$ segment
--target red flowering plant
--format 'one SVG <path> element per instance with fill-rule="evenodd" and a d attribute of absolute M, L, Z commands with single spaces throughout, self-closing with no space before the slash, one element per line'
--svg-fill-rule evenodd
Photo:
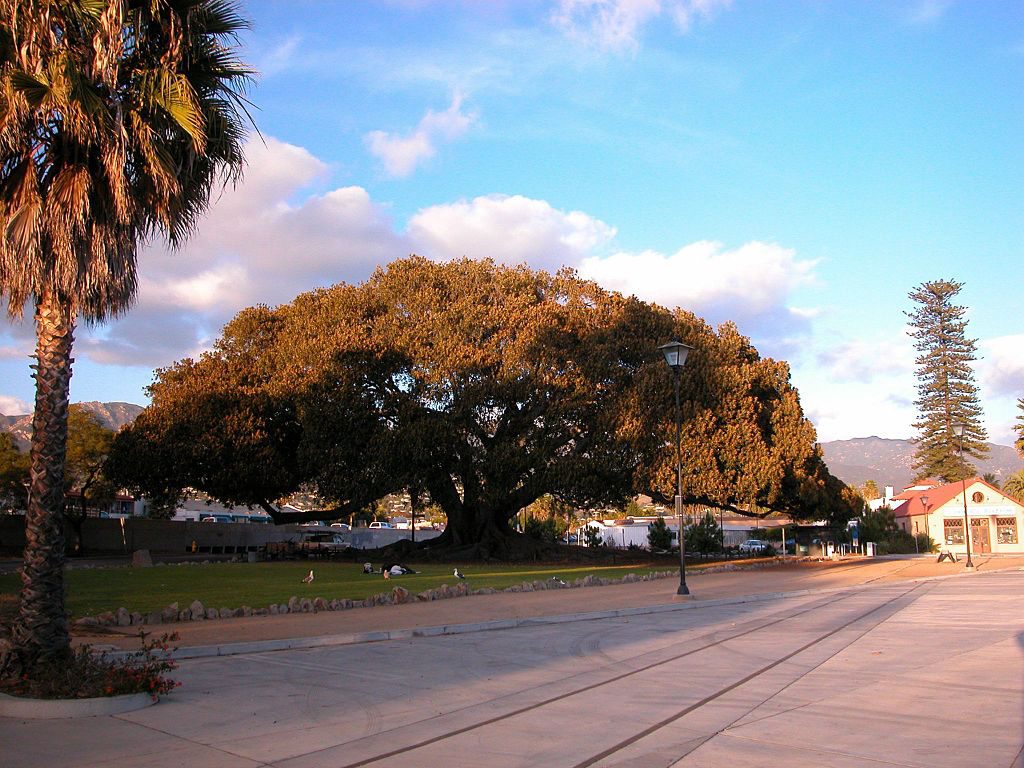
<path fill-rule="evenodd" d="M 0 691 L 11 695 L 42 699 L 107 697 L 127 694 L 148 693 L 155 701 L 181 684 L 166 675 L 177 667 L 171 656 L 170 643 L 178 639 L 177 634 L 166 634 L 150 640 L 144 632 L 140 632 L 141 650 L 113 659 L 106 652 L 96 653 L 88 644 L 70 650 L 63 659 L 39 664 L 18 677 L 0 680 Z"/>

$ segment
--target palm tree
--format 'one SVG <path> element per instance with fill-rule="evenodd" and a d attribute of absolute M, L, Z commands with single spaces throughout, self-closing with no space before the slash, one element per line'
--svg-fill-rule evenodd
<path fill-rule="evenodd" d="M 1024 502 L 1024 469 L 1008 477 L 1004 484 L 1002 489 L 1004 493 L 1020 501 Z"/>
<path fill-rule="evenodd" d="M 188 239 L 215 186 L 236 181 L 241 173 L 247 113 L 243 95 L 251 74 L 237 59 L 237 34 L 248 26 L 231 0 L 0 0 L 0 285 L 10 317 L 19 317 L 29 301 L 35 306 L 36 391 L 31 450 L 31 487 L 19 613 L 12 632 L 13 647 L 0 671 L 28 670 L 68 652 L 69 640 L 63 593 L 64 540 L 61 517 L 73 335 L 79 317 L 94 323 L 126 311 L 136 292 L 137 247 L 160 234 L 175 248 Z"/>

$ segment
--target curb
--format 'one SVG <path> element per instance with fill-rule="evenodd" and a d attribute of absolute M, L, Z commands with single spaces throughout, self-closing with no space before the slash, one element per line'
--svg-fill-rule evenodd
<path fill-rule="evenodd" d="M 42 699 L 26 698 L 0 694 L 0 716 L 21 719 L 60 719 L 115 715 L 139 710 L 157 703 L 149 693 L 137 693 L 116 696 L 78 699 Z"/>
<path fill-rule="evenodd" d="M 462 634 L 614 618 L 621 618 L 727 605 L 733 605 L 805 596 L 812 593 L 824 593 L 851 588 L 843 587 L 824 590 L 807 589 L 784 593 L 770 593 L 702 601 L 688 601 L 677 603 L 546 616 L 494 620 L 483 622 L 462 623 L 409 629 L 381 630 L 367 632 L 221 644 L 205 646 L 195 646 L 177 649 L 167 655 L 174 660 L 198 659 L 266 652 L 307 649 Z M 129 652 L 108 653 L 110 657 L 129 656 Z"/>

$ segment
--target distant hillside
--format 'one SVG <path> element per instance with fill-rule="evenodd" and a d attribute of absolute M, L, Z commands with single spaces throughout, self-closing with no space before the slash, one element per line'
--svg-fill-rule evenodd
<path fill-rule="evenodd" d="M 889 484 L 898 492 L 909 485 L 915 478 L 911 467 L 914 448 L 910 440 L 887 439 L 876 437 L 867 437 L 821 443 L 826 462 L 832 474 L 852 486 L 858 486 L 870 479 L 875 481 L 881 490 Z M 1010 475 L 1024 469 L 1024 462 L 1012 447 L 989 443 L 990 455 L 985 461 L 975 463 L 979 474 L 993 473 L 1001 483 Z"/>
<path fill-rule="evenodd" d="M 95 414 L 103 425 L 117 432 L 122 426 L 132 423 L 138 414 L 144 409 L 140 405 L 122 402 L 103 403 L 94 401 L 78 403 L 82 408 Z M 0 415 L 0 430 L 10 432 L 21 450 L 26 450 L 30 442 L 32 414 L 10 416 L 6 415 Z"/>

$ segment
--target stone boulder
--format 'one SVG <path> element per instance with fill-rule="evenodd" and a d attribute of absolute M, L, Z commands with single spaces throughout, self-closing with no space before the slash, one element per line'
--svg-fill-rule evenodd
<path fill-rule="evenodd" d="M 139 550 L 135 550 L 132 555 L 131 567 L 135 568 L 142 567 L 153 567 L 153 561 L 150 551 L 147 549 L 141 549 Z"/>

